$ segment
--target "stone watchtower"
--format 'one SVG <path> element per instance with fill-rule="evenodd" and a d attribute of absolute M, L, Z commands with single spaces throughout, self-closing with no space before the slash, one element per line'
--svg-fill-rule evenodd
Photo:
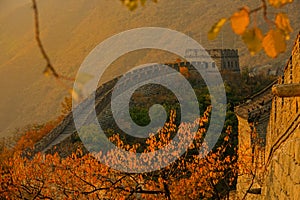
<path fill-rule="evenodd" d="M 208 49 L 204 50 L 198 49 L 188 49 L 187 48 L 185 57 L 188 58 L 195 58 L 197 57 L 206 59 L 206 54 L 203 52 L 205 51 L 209 54 L 212 59 L 214 60 L 213 67 L 216 65 L 218 68 L 220 72 L 235 72 L 240 73 L 239 59 L 238 50 L 236 49 Z"/>
<path fill-rule="evenodd" d="M 223 71 L 227 71 L 236 72 L 240 73 L 239 59 L 238 50 L 232 49 L 209 49 L 211 50 L 206 50 L 215 62 L 221 72 Z"/>

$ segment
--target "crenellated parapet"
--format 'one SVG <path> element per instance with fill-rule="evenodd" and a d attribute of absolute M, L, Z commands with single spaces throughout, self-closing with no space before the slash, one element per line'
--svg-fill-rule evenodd
<path fill-rule="evenodd" d="M 247 146 L 246 150 L 252 157 L 253 169 L 256 163 L 261 163 L 262 167 L 258 170 L 254 170 L 256 172 L 254 180 L 252 176 L 242 176 L 238 177 L 237 192 L 238 197 L 242 197 L 248 192 L 246 199 L 299 199 L 300 197 L 300 109 L 300 97 L 295 89 L 300 83 L 300 32 L 296 39 L 292 53 L 284 68 L 284 75 L 260 92 L 247 100 L 242 104 L 235 108 L 236 113 L 239 121 L 239 148 L 243 145 Z M 262 143 L 256 144 L 254 142 L 263 137 Z M 251 194 L 252 189 L 260 192 L 257 194 Z M 250 190 L 248 189 L 253 179 L 253 184 Z"/>
<path fill-rule="evenodd" d="M 207 50 L 193 49 L 190 49 L 186 50 L 186 58 L 194 58 L 199 57 L 205 59 L 207 58 L 207 54 L 206 54 L 202 51 L 206 51 L 209 55 L 214 61 L 214 65 L 218 67 L 218 68 L 221 73 L 224 71 L 228 71 L 240 73 L 239 59 L 238 50 L 236 49 L 211 49 Z"/>
<path fill-rule="evenodd" d="M 267 170 L 265 183 L 263 189 L 263 195 L 264 199 L 272 199 L 276 198 L 281 199 L 299 199 L 300 197 L 300 149 L 300 96 L 294 94 L 292 89 L 290 95 L 279 96 L 275 95 L 273 99 L 269 125 L 267 134 L 266 157 L 266 170 Z M 280 77 L 277 85 L 275 86 L 284 88 L 300 84 L 300 34 L 299 32 L 295 42 L 292 53 L 284 69 L 284 76 Z"/>

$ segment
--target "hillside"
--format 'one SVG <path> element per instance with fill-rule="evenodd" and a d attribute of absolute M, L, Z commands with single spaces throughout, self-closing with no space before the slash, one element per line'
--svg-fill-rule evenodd
<path fill-rule="evenodd" d="M 169 28 L 188 34 L 199 42 L 206 48 L 239 48 L 241 67 L 274 64 L 283 66 L 290 54 L 293 39 L 300 28 L 299 10 L 300 2 L 298 1 L 283 11 L 294 14 L 290 16 L 294 31 L 287 52 L 274 60 L 267 58 L 263 53 L 254 57 L 250 57 L 245 47 L 237 36 L 233 34 L 228 24 L 224 28 L 223 32 L 216 41 L 211 42 L 206 39 L 206 34 L 214 22 L 220 18 L 231 14 L 238 8 L 245 4 L 256 8 L 255 2 L 249 0 L 245 1 L 238 0 L 221 2 L 215 0 L 211 1 L 175 0 L 171 1 L 161 0 L 156 4 L 150 2 L 144 7 L 130 13 L 118 0 L 79 0 L 75 3 L 71 0 L 52 0 L 50 1 L 38 1 L 41 18 L 41 34 L 43 41 L 55 67 L 66 76 L 74 77 L 82 61 L 93 48 L 105 39 L 115 34 L 132 28 L 148 26 L 157 26 Z M 64 96 L 68 94 L 67 89 L 50 77 L 46 77 L 42 74 L 45 64 L 37 49 L 33 33 L 33 15 L 30 0 L 14 1 L 2 0 L 0 4 L 0 87 L 1 94 L 0 103 L 0 136 L 7 136 L 17 128 L 30 124 L 48 121 L 58 115 L 60 111 L 60 103 Z M 106 81 L 117 75 L 122 74 L 128 69 L 137 64 L 152 62 L 164 62 L 173 60 L 177 57 L 158 51 L 144 51 L 134 52 L 122 57 L 115 62 L 107 73 L 102 81 Z M 67 87 L 72 87 L 72 82 L 66 82 Z"/>

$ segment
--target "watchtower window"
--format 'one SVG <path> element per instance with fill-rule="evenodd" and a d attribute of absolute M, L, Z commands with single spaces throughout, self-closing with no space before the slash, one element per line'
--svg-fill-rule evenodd
<path fill-rule="evenodd" d="M 204 65 L 207 70 L 208 67 L 208 63 L 206 62 L 204 62 Z"/>

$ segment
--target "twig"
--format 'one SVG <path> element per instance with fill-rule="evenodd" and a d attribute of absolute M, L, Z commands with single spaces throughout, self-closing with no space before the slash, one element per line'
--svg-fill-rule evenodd
<path fill-rule="evenodd" d="M 261 6 L 260 6 L 250 11 L 249 10 L 249 14 L 255 13 L 263 9 L 263 5 Z"/>
<path fill-rule="evenodd" d="M 32 0 L 33 7 L 34 13 L 35 31 L 35 38 L 37 42 L 38 46 L 43 57 L 46 61 L 47 63 L 46 67 L 44 71 L 45 73 L 48 70 L 50 70 L 54 76 L 54 77 L 58 78 L 60 77 L 58 73 L 56 71 L 51 63 L 51 62 L 47 53 L 46 52 L 44 47 L 40 38 L 40 34 L 39 19 L 39 15 L 37 6 L 36 1 L 37 0 Z"/>
<path fill-rule="evenodd" d="M 266 0 L 260 0 L 262 1 L 263 13 L 264 20 L 270 25 L 268 26 L 271 26 L 275 24 L 273 21 L 268 18 L 267 13 L 267 7 L 268 9 L 267 5 Z"/>

